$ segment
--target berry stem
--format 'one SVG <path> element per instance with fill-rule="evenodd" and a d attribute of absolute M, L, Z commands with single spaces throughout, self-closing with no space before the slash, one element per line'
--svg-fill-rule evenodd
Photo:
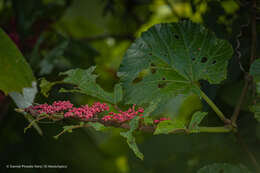
<path fill-rule="evenodd" d="M 228 126 L 221 126 L 219 127 L 200 127 L 197 129 L 190 130 L 189 133 L 199 133 L 203 132 L 206 133 L 204 132 L 209 133 L 227 133 L 231 131 L 233 129 Z"/>

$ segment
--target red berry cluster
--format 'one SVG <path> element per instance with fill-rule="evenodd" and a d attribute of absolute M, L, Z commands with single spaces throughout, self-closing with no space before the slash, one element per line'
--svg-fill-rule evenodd
<path fill-rule="evenodd" d="M 109 106 L 104 103 L 95 102 L 92 106 L 85 105 L 78 108 L 75 107 L 69 110 L 64 115 L 65 118 L 69 118 L 69 117 L 82 119 L 84 120 L 88 120 L 92 118 L 99 113 L 106 111 L 109 111 Z"/>
<path fill-rule="evenodd" d="M 101 118 L 98 117 L 98 114 L 102 112 L 109 111 L 109 106 L 105 103 L 96 102 L 91 106 L 87 105 L 83 105 L 80 107 L 74 107 L 72 103 L 69 102 L 71 101 L 56 101 L 52 103 L 54 104 L 49 105 L 45 103 L 46 104 L 35 105 L 37 106 L 31 106 L 25 109 L 26 112 L 31 113 L 31 110 L 32 111 L 37 114 L 46 114 L 51 115 L 55 114 L 60 113 L 64 115 L 64 118 L 74 118 L 86 121 L 94 121 L 92 120 L 103 122 L 123 123 L 129 121 L 135 117 L 138 116 L 142 117 L 143 115 L 144 109 L 139 107 L 136 111 L 135 105 L 134 105 L 126 111 L 119 110 L 119 113 L 111 112 Z M 169 120 L 169 118 L 167 118 L 163 117 L 158 120 L 154 120 L 154 124 L 158 124 L 160 121 Z"/>
<path fill-rule="evenodd" d="M 45 103 L 46 104 L 34 105 L 36 106 L 31 106 L 25 109 L 26 112 L 30 112 L 30 110 L 32 110 L 38 114 L 51 114 L 60 113 L 60 112 L 68 110 L 73 108 L 73 104 L 72 104 L 68 101 L 56 101 L 58 102 L 54 101 L 52 105 L 49 105 Z"/>
<path fill-rule="evenodd" d="M 136 112 L 135 107 L 135 105 L 133 105 L 133 107 L 128 109 L 128 110 L 123 112 L 123 111 L 120 110 L 119 113 L 110 112 L 109 115 L 104 116 L 102 119 L 102 120 L 106 122 L 109 121 L 120 123 L 122 123 L 130 120 L 137 116 L 143 116 L 143 114 L 140 114 L 144 112 L 144 109 L 142 108 L 138 108 Z"/>

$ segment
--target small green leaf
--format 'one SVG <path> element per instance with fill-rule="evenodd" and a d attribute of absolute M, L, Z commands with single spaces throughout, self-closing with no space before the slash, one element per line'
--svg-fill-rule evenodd
<path fill-rule="evenodd" d="M 60 81 L 52 82 L 47 81 L 44 77 L 43 79 L 42 77 L 40 85 L 41 91 L 42 94 L 46 97 L 50 96 L 49 95 L 49 92 L 53 86 L 59 83 L 60 83 Z"/>
<path fill-rule="evenodd" d="M 123 97 L 123 93 L 122 86 L 120 84 L 116 84 L 114 88 L 114 104 L 116 104 L 120 102 L 120 100 L 121 102 Z"/>
<path fill-rule="evenodd" d="M 203 112 L 197 111 L 199 112 L 195 112 L 192 117 L 191 121 L 189 125 L 189 129 L 197 129 L 198 127 L 198 126 L 203 119 L 207 114 L 207 112 Z"/>
<path fill-rule="evenodd" d="M 260 94 L 260 59 L 256 59 L 250 67 L 250 73 L 253 77 L 255 82 L 256 82 L 257 93 Z"/>
<path fill-rule="evenodd" d="M 225 163 L 217 163 L 209 165 L 208 165 L 198 170 L 197 173 L 250 173 L 250 171 L 244 166 L 243 165 L 237 166 Z"/>
<path fill-rule="evenodd" d="M 177 120 L 168 120 L 162 121 L 158 124 L 156 129 L 154 133 L 154 135 L 162 134 L 166 134 L 174 132 L 180 130 L 185 130 L 186 128 L 184 122 L 176 119 Z"/>
<path fill-rule="evenodd" d="M 130 126 L 130 127 L 129 131 L 125 132 L 122 132 L 119 134 L 127 139 L 128 146 L 132 149 L 136 156 L 142 160 L 143 160 L 144 156 L 140 151 L 138 148 L 137 144 L 136 143 L 134 135 L 133 137 L 133 133 L 137 128 L 138 130 L 139 122 L 140 117 L 136 117 L 132 119 L 129 124 Z"/>
<path fill-rule="evenodd" d="M 59 74 L 62 75 L 68 75 L 64 78 L 63 82 L 73 84 L 77 86 L 77 90 L 72 90 L 78 92 L 83 93 L 107 102 L 112 103 L 114 102 L 113 94 L 105 91 L 96 83 L 96 79 L 98 76 L 92 73 L 95 69 L 95 67 L 94 66 L 87 69 L 86 70 L 80 69 L 73 69 Z"/>
<path fill-rule="evenodd" d="M 254 116 L 257 121 L 260 122 L 260 103 L 255 104 L 257 105 L 253 105 L 250 107 L 250 111 L 254 113 Z"/>
<path fill-rule="evenodd" d="M 144 119 L 144 124 L 147 125 L 152 125 L 153 123 L 153 119 L 151 117 L 147 116 L 145 116 Z"/>
<path fill-rule="evenodd" d="M 103 125 L 103 124 L 96 122 L 89 122 L 87 123 L 97 131 L 103 131 L 107 129 L 108 128 Z"/>
<path fill-rule="evenodd" d="M 32 71 L 31 68 L 19 50 L 6 33 L 0 28 L 0 82 L 0 90 L 1 90 L 6 94 L 10 93 L 11 92 L 22 92 L 23 88 L 30 87 L 35 79 Z"/>

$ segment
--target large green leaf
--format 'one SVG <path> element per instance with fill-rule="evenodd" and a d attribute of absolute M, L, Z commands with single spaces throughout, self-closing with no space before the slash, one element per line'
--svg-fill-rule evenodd
<path fill-rule="evenodd" d="M 250 171 L 245 167 L 241 165 L 242 166 L 237 166 L 225 163 L 214 163 L 216 164 L 208 165 L 206 166 L 200 169 L 199 169 L 197 173 L 250 173 Z"/>
<path fill-rule="evenodd" d="M 256 59 L 258 60 L 255 60 L 253 64 L 251 65 L 250 70 L 250 74 L 253 76 L 254 80 L 256 83 L 257 91 L 259 95 L 260 93 L 260 59 Z"/>
<path fill-rule="evenodd" d="M 29 65 L 26 61 L 21 53 L 14 43 L 11 40 L 4 32 L 0 27 L 0 82 L 0 88 L 6 95 L 10 92 L 22 92 L 22 89 L 26 87 L 30 87 L 31 86 L 33 81 L 35 81 L 32 71 Z"/>
<path fill-rule="evenodd" d="M 208 81 L 212 84 L 216 84 L 219 83 L 226 78 L 228 59 L 232 57 L 233 51 L 232 47 L 227 41 L 216 38 L 214 34 L 199 24 L 196 24 L 189 21 L 185 21 L 178 23 L 172 23 L 155 25 L 147 31 L 143 33 L 141 37 L 134 42 L 127 51 L 120 67 L 118 75 L 123 83 L 126 91 L 125 94 L 126 95 L 125 99 L 127 103 L 133 103 L 140 104 L 147 103 L 154 99 L 163 98 L 162 101 L 168 98 L 171 98 L 176 95 L 190 93 L 194 88 L 194 84 L 203 79 Z"/>

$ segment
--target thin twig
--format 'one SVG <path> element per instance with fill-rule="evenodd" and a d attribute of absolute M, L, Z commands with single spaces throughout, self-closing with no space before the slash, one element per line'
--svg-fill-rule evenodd
<path fill-rule="evenodd" d="M 71 128 L 67 128 L 65 129 L 55 136 L 55 138 L 57 138 L 64 133 L 70 130 L 83 127 L 89 127 L 88 122 L 94 122 L 100 123 L 107 127 L 115 127 L 125 129 L 130 129 L 130 126 L 128 122 L 122 123 L 113 122 L 107 121 L 109 122 L 104 121 L 100 118 L 94 118 L 86 120 L 82 119 L 75 119 L 81 124 L 77 125 L 71 126 Z M 178 133 L 188 133 L 186 134 L 202 132 L 205 133 L 223 133 L 230 132 L 232 129 L 233 128 L 229 125 L 230 126 L 210 127 L 198 127 L 198 129 L 192 129 L 184 128 L 176 129 L 169 133 L 173 134 Z M 150 125 L 145 125 L 142 123 L 141 122 L 138 128 L 138 131 L 147 132 L 152 133 L 156 131 L 157 125 L 154 124 Z M 45 116 L 40 116 L 36 114 L 32 115 L 33 116 L 38 118 L 37 120 L 38 122 L 41 118 L 43 119 L 47 118 L 50 120 L 60 120 L 64 119 L 64 117 L 61 112 L 60 114 L 57 115 L 57 114 Z M 24 112 L 23 110 L 19 109 L 15 110 L 20 113 Z"/>
<path fill-rule="evenodd" d="M 250 79 L 249 80 L 249 76 L 247 76 L 245 80 L 246 80 L 241 94 L 238 101 L 233 113 L 232 117 L 231 118 L 232 123 L 235 127 L 237 126 L 236 123 L 239 113 L 245 97 L 247 93 Z"/>
<path fill-rule="evenodd" d="M 251 53 L 250 62 L 249 60 L 250 66 L 254 61 L 256 57 L 256 37 L 257 39 L 256 30 L 256 0 L 252 0 L 252 9 L 251 26 L 252 30 L 251 31 L 251 40 L 252 38 L 251 45 Z M 245 73 L 245 84 L 239 99 L 235 108 L 233 114 L 231 118 L 232 122 L 233 125 L 236 126 L 236 122 L 239 115 L 240 110 L 245 97 L 248 89 L 248 87 L 251 81 L 251 77 L 247 74 L 249 73 Z"/>
<path fill-rule="evenodd" d="M 251 48 L 251 53 L 250 64 L 252 64 L 256 57 L 256 40 L 257 36 L 256 29 L 256 0 L 253 0 L 252 8 L 252 12 L 251 23 L 252 23 L 251 26 L 252 26 L 251 30 L 252 28 L 251 33 L 252 31 L 251 35 L 252 39 Z"/>
<path fill-rule="evenodd" d="M 238 62 L 241 70 L 245 73 L 245 70 L 242 64 L 241 59 L 242 53 L 241 55 L 240 48 L 240 44 L 241 46 L 240 41 L 241 36 L 242 38 L 243 32 L 243 28 L 248 27 L 250 23 L 250 20 L 247 20 L 249 21 L 245 24 L 240 25 L 240 30 L 239 34 L 236 35 L 236 46 L 235 50 L 238 58 Z"/>

